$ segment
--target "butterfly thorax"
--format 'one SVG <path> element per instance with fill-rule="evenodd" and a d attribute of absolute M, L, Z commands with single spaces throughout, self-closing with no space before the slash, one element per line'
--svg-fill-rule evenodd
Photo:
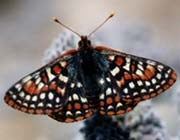
<path fill-rule="evenodd" d="M 104 58 L 92 47 L 86 47 L 88 48 L 84 48 L 79 51 L 79 65 L 78 67 L 81 81 L 84 82 L 81 84 L 83 84 L 86 91 L 85 96 L 90 98 L 93 99 L 98 97 L 101 92 L 101 88 L 102 88 L 99 84 L 99 80 L 102 78 L 104 78 L 104 76 L 109 66 L 104 62 L 106 62 L 105 58 Z"/>
<path fill-rule="evenodd" d="M 91 42 L 92 41 L 88 40 L 87 36 L 81 36 L 81 39 L 78 43 L 78 50 L 84 49 L 90 47 L 91 47 Z"/>

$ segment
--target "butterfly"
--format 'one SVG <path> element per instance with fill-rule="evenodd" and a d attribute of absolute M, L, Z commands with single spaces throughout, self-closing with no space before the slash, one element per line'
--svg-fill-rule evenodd
<path fill-rule="evenodd" d="M 96 113 L 103 115 L 119 115 L 130 111 L 140 102 L 155 97 L 172 86 L 175 82 L 177 77 L 176 72 L 168 66 L 156 61 L 150 59 L 144 58 L 129 54 L 106 47 L 102 46 L 92 46 L 90 41 L 87 36 L 80 36 L 81 40 L 79 41 L 77 49 L 69 50 L 41 68 L 23 78 L 13 85 L 6 93 L 4 99 L 7 104 L 14 108 L 27 113 L 34 114 L 45 114 L 58 121 L 69 123 L 82 120 L 88 118 Z"/>

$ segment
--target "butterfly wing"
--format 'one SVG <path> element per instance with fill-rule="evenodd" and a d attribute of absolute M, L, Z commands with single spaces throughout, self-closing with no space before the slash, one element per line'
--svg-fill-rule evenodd
<path fill-rule="evenodd" d="M 68 95 L 66 93 L 66 84 L 68 83 L 69 79 L 69 74 L 67 68 L 69 66 L 69 62 L 73 59 L 73 54 L 77 51 L 73 50 L 72 50 L 59 57 L 43 67 L 32 73 L 26 76 L 20 80 L 8 90 L 4 98 L 5 102 L 9 105 L 16 109 L 20 110 L 27 113 L 36 114 L 47 114 L 61 110 L 65 102 Z"/>
<path fill-rule="evenodd" d="M 88 99 L 82 94 L 86 92 L 81 81 L 80 80 L 76 80 L 78 79 L 77 76 L 78 73 L 74 73 L 74 77 L 73 78 L 67 85 L 68 93 L 71 93 L 67 99 L 67 101 L 62 110 L 58 112 L 54 112 L 48 115 L 51 117 L 51 118 L 57 121 L 69 123 L 76 121 L 79 121 L 89 117 L 93 114 L 93 109 L 89 106 Z"/>
<path fill-rule="evenodd" d="M 104 47 L 99 46 L 95 48 L 95 49 L 106 58 L 109 66 L 109 70 L 105 78 L 107 88 L 102 89 L 102 93 L 99 97 L 100 101 L 100 107 L 99 112 L 102 114 L 122 114 L 130 110 L 134 107 L 141 101 L 154 97 L 160 94 L 174 84 L 177 76 L 175 71 L 171 68 L 167 66 L 156 61 L 136 56 L 124 53 Z M 109 85 L 107 84 L 109 80 Z"/>

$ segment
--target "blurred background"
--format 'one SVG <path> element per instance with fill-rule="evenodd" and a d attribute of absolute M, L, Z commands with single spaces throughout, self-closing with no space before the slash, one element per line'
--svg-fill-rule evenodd
<path fill-rule="evenodd" d="M 100 41 L 103 45 L 145 57 L 157 60 L 174 68 L 180 74 L 180 58 L 179 54 L 180 50 L 180 0 L 153 0 L 149 1 L 137 0 L 113 0 L 109 1 L 95 0 L 51 0 L 53 1 L 45 0 L 0 0 L 0 62 L 1 66 L 0 73 L 0 138 L 8 140 L 63 140 L 73 140 L 82 124 L 81 122 L 70 124 L 59 123 L 45 116 L 40 116 L 30 115 L 14 110 L 6 105 L 3 100 L 3 97 L 7 89 L 18 80 L 27 74 L 42 66 L 42 61 L 45 51 L 57 37 L 63 28 L 52 22 L 51 17 L 54 16 L 58 17 L 61 21 L 81 34 L 86 35 L 98 25 L 113 11 L 116 13 L 116 16 L 95 33 L 92 41 Z M 174 136 L 178 133 L 178 109 L 177 105 L 180 101 L 180 91 L 178 79 L 175 85 L 164 94 L 153 100 L 158 113 L 165 122 L 168 130 L 171 135 Z"/>

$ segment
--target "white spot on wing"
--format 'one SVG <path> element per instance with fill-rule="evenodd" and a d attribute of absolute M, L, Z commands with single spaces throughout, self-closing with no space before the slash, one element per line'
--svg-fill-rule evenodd
<path fill-rule="evenodd" d="M 156 77 L 159 79 L 161 79 L 161 74 L 158 73 Z"/>
<path fill-rule="evenodd" d="M 20 97 L 24 97 L 25 95 L 25 94 L 22 90 L 19 95 Z"/>
<path fill-rule="evenodd" d="M 74 88 L 75 84 L 73 83 L 71 83 L 70 87 L 73 88 Z"/>
<path fill-rule="evenodd" d="M 43 107 L 43 103 L 42 102 L 38 104 L 38 107 Z"/>
<path fill-rule="evenodd" d="M 53 100 L 54 96 L 55 95 L 51 92 L 49 92 L 48 96 L 49 100 Z"/>
<path fill-rule="evenodd" d="M 26 83 L 28 81 L 33 77 L 30 76 L 26 76 L 22 81 L 22 83 Z"/>
<path fill-rule="evenodd" d="M 128 89 L 126 88 L 123 90 L 126 95 L 128 93 Z"/>
<path fill-rule="evenodd" d="M 56 103 L 60 103 L 60 98 L 58 97 L 56 97 Z"/>
<path fill-rule="evenodd" d="M 78 89 L 79 88 L 83 86 L 82 85 L 79 81 L 77 84 Z"/>
<path fill-rule="evenodd" d="M 68 77 L 64 76 L 61 74 L 60 73 L 59 79 L 65 83 L 67 83 L 68 79 Z"/>
<path fill-rule="evenodd" d="M 41 93 L 40 95 L 40 99 L 43 99 L 41 100 L 45 99 L 45 93 Z"/>
<path fill-rule="evenodd" d="M 82 114 L 81 111 L 76 111 L 75 114 L 78 115 Z"/>
<path fill-rule="evenodd" d="M 137 84 L 140 86 L 144 85 L 143 84 L 143 82 L 139 80 L 138 82 L 137 80 Z"/>
<path fill-rule="evenodd" d="M 111 88 L 107 88 L 106 93 L 106 95 L 111 95 L 112 92 Z"/>
<path fill-rule="evenodd" d="M 111 105 L 109 105 L 107 109 L 110 110 L 115 108 Z"/>
<path fill-rule="evenodd" d="M 114 77 L 118 72 L 119 74 L 120 69 L 117 67 L 115 67 L 111 72 L 111 73 Z"/>
<path fill-rule="evenodd" d="M 119 102 L 116 106 L 116 108 L 118 108 L 122 106 L 123 106 L 122 103 Z"/>
<path fill-rule="evenodd" d="M 104 93 L 102 93 L 99 98 L 103 100 L 105 96 Z"/>
<path fill-rule="evenodd" d="M 38 89 L 41 89 L 44 85 L 42 82 L 38 84 Z"/>
<path fill-rule="evenodd" d="M 148 81 L 145 82 L 146 86 L 150 86 L 152 84 Z"/>
<path fill-rule="evenodd" d="M 154 83 L 155 85 L 157 81 L 154 77 L 152 80 L 153 85 Z"/>
<path fill-rule="evenodd" d="M 101 78 L 99 81 L 100 84 L 103 85 L 105 81 L 103 81 L 105 80 Z"/>
<path fill-rule="evenodd" d="M 36 102 L 37 100 L 37 95 L 36 95 L 32 97 L 32 101 Z"/>
<path fill-rule="evenodd" d="M 75 92 L 73 95 L 73 99 L 75 100 L 79 100 L 79 98 L 77 94 Z"/>
<path fill-rule="evenodd" d="M 138 69 L 137 68 L 136 74 L 141 76 L 142 75 L 143 75 L 142 71 Z"/>
<path fill-rule="evenodd" d="M 30 108 L 35 108 L 35 106 L 36 105 L 32 104 L 31 103 Z"/>
<path fill-rule="evenodd" d="M 69 111 L 67 111 L 66 114 L 66 116 L 73 116 L 73 114 Z"/>
<path fill-rule="evenodd" d="M 129 86 L 132 90 L 135 86 L 133 82 L 130 82 L 129 85 Z"/>
<path fill-rule="evenodd" d="M 134 96 L 138 95 L 138 92 L 134 92 L 133 95 Z"/>
<path fill-rule="evenodd" d="M 112 82 L 111 81 L 109 77 L 106 77 L 106 79 L 108 82 Z"/>
<path fill-rule="evenodd" d="M 29 101 L 31 97 L 30 95 L 26 95 L 25 100 Z"/>
<path fill-rule="evenodd" d="M 41 80 L 40 76 L 35 82 L 36 85 L 39 84 L 39 83 Z"/>
<path fill-rule="evenodd" d="M 52 108 L 52 104 L 49 104 L 49 103 L 45 106 Z"/>
<path fill-rule="evenodd" d="M 87 99 L 83 97 L 80 96 L 81 101 L 82 103 L 86 103 L 87 101 Z"/>
<path fill-rule="evenodd" d="M 49 80 L 50 81 L 54 79 L 56 77 L 51 73 L 51 69 L 48 67 L 47 69 L 46 67 L 46 72 L 48 76 Z"/>
<path fill-rule="evenodd" d="M 114 55 L 111 55 L 107 58 L 110 58 L 108 59 L 112 61 L 116 58 L 115 57 Z"/>
<path fill-rule="evenodd" d="M 126 63 L 125 67 L 124 65 L 123 67 L 125 70 L 130 71 L 130 63 Z"/>

